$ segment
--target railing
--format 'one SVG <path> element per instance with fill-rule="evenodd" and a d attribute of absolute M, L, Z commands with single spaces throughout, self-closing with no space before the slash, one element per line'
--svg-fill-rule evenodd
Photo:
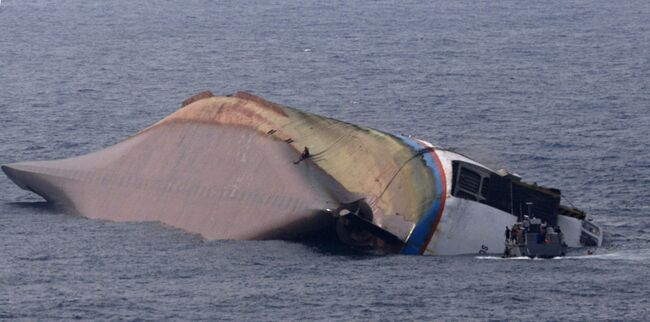
<path fill-rule="evenodd" d="M 583 220 L 581 233 L 580 238 L 580 243 L 585 246 L 600 246 L 602 239 L 601 228 L 596 225 Z"/>
<path fill-rule="evenodd" d="M 597 226 L 593 224 L 586 221 L 583 221 L 582 225 L 582 229 L 587 231 L 596 236 L 600 236 L 600 228 Z"/>

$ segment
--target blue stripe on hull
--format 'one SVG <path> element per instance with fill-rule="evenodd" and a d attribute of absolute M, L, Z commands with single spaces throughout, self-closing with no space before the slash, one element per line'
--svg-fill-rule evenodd
<path fill-rule="evenodd" d="M 431 206 L 421 217 L 418 223 L 417 223 L 408 239 L 402 253 L 410 255 L 421 254 L 426 247 L 433 229 L 435 229 L 434 225 L 437 221 L 439 216 L 441 216 L 441 210 L 443 206 L 442 200 L 443 186 L 443 177 L 438 166 L 430 153 L 427 153 L 422 155 L 426 165 L 433 171 L 436 184 L 436 197 Z M 425 148 L 416 141 L 408 137 L 398 136 L 402 140 L 417 151 Z"/>

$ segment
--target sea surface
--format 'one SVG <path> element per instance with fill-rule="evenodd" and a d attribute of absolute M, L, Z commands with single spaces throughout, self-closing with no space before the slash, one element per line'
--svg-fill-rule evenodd
<path fill-rule="evenodd" d="M 509 259 L 475 255 L 434 257 L 360 254 L 281 241 L 211 241 L 156 223 L 119 223 L 91 220 L 59 212 L 0 175 L 0 319 L 41 320 L 372 320 L 647 320 L 650 316 L 650 4 L 647 0 L 453 1 L 167 1 L 4 0 L 0 6 L 0 163 L 72 157 L 112 145 L 174 112 L 185 98 L 206 89 L 222 95 L 244 90 L 280 103 L 354 123 L 422 138 L 441 146 L 457 149 L 495 168 L 505 168 L 539 184 L 559 188 L 571 203 L 587 211 L 606 231 L 605 245 L 590 256 L 578 248 L 565 258 L 549 260 Z"/>

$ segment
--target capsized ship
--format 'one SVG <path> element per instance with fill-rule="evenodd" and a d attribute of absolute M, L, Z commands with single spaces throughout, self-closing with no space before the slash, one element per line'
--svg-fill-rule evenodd
<path fill-rule="evenodd" d="M 495 171 L 465 156 L 418 139 L 384 132 L 309 113 L 270 102 L 247 93 L 216 97 L 207 91 L 189 98 L 178 111 L 118 144 L 90 154 L 61 160 L 23 162 L 3 165 L 2 170 L 18 185 L 71 212 L 90 218 L 118 221 L 158 221 L 210 239 L 258 240 L 263 239 L 298 240 L 326 232 L 351 246 L 407 254 L 448 254 L 501 253 L 503 249 L 503 229 L 512 225 L 525 213 L 561 227 L 569 247 L 600 246 L 603 232 L 581 210 L 561 205 L 561 191 L 524 182 L 516 175 L 503 171 Z"/>

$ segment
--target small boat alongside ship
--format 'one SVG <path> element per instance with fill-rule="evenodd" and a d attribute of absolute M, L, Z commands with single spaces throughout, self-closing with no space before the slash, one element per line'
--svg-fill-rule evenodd
<path fill-rule="evenodd" d="M 517 222 L 511 229 L 506 228 L 506 233 L 505 248 L 502 257 L 506 258 L 526 256 L 532 258 L 549 258 L 565 256 L 567 251 L 568 246 L 564 241 L 563 234 L 559 226 L 551 226 L 537 218 L 525 216 L 521 222 Z"/>

